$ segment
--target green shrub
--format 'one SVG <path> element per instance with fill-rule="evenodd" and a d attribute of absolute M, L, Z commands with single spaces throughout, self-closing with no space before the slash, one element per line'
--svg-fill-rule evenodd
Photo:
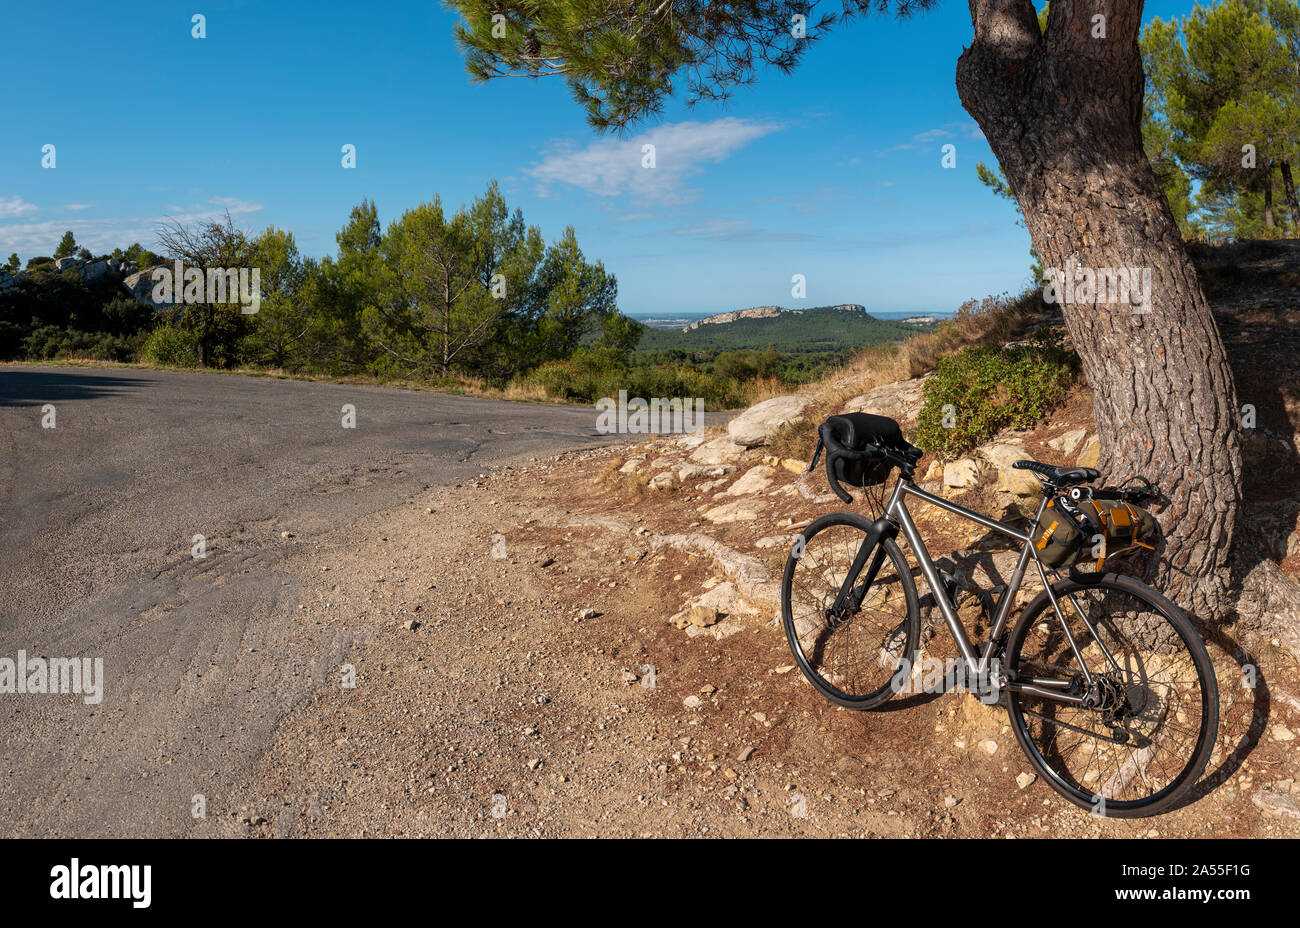
<path fill-rule="evenodd" d="M 189 367 L 198 367 L 197 344 L 193 335 L 173 325 L 165 324 L 157 327 L 149 334 L 140 351 L 140 358 L 145 361 L 166 366 Z"/>
<path fill-rule="evenodd" d="M 64 329 L 56 326 L 43 326 L 32 331 L 21 342 L 21 355 L 26 358 L 41 360 L 57 360 L 71 358 L 122 362 L 132 360 L 136 353 L 136 341 L 129 337 L 105 332 L 91 332 Z"/>
<path fill-rule="evenodd" d="M 924 385 L 924 404 L 918 416 L 918 443 L 927 451 L 949 459 L 986 442 L 1004 428 L 1030 428 L 1063 398 L 1077 363 L 1075 356 L 1065 349 L 1058 336 L 1012 347 L 970 346 L 957 353 L 937 360 L 934 376 Z"/>
<path fill-rule="evenodd" d="M 607 348 L 579 348 L 568 360 L 549 361 L 516 380 L 519 385 L 540 388 L 553 399 L 593 402 L 603 397 L 617 398 L 619 391 L 626 391 L 628 398 L 658 398 L 703 399 L 708 409 L 735 408 L 747 405 L 749 383 L 729 376 L 697 369 L 686 363 L 635 363 L 630 366 L 621 362 L 616 354 Z"/>

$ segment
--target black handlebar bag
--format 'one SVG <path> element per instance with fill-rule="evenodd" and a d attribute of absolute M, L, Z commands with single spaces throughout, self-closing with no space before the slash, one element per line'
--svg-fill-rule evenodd
<path fill-rule="evenodd" d="M 827 455 L 826 462 L 828 479 L 832 476 L 841 483 L 857 488 L 882 484 L 887 480 L 893 464 L 884 458 L 866 459 L 844 455 L 845 451 L 861 454 L 873 448 L 889 447 L 898 450 L 906 447 L 900 429 L 895 420 L 866 413 L 848 413 L 829 417 L 819 428 L 819 440 L 810 469 L 815 466 L 817 456 L 824 446 Z"/>

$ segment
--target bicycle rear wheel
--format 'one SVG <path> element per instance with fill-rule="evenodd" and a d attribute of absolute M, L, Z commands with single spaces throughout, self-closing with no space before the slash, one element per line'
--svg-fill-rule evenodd
<path fill-rule="evenodd" d="M 1077 701 L 1067 702 L 1024 691 L 1008 690 L 1008 707 L 1015 735 L 1026 755 L 1053 789 L 1075 804 L 1107 817 L 1141 817 L 1165 811 L 1188 793 L 1206 766 L 1216 737 L 1218 718 L 1218 688 L 1206 648 L 1186 617 L 1162 595 L 1134 578 L 1108 573 L 1098 578 L 1062 580 L 1053 586 L 1069 629 L 1068 637 L 1045 594 L 1029 605 L 1012 631 L 1007 651 L 1007 669 L 1012 680 L 1063 693 Z"/>
<path fill-rule="evenodd" d="M 782 581 L 782 614 L 787 640 L 798 667 L 814 688 L 834 704 L 854 709 L 870 709 L 880 705 L 905 686 L 915 662 L 920 632 L 919 605 L 909 566 L 893 539 L 884 538 L 873 552 L 880 563 L 869 587 L 864 585 L 874 558 L 870 558 L 853 579 L 854 602 L 845 608 L 835 608 L 836 600 L 870 529 L 872 522 L 854 513 L 837 511 L 817 519 L 800 535 L 788 559 Z"/>

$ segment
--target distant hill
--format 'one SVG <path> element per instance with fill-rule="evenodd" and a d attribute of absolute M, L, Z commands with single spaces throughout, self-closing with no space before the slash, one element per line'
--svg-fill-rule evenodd
<path fill-rule="evenodd" d="M 669 349 L 688 350 L 726 350 L 775 348 L 789 352 L 835 351 L 903 340 L 917 332 L 918 325 L 878 319 L 868 314 L 857 304 L 789 310 L 779 307 L 761 307 L 716 315 L 693 323 L 683 330 L 647 329 L 638 345 L 638 350 L 649 351 Z"/>
<path fill-rule="evenodd" d="M 804 310 L 786 308 L 774 305 L 770 305 L 712 315 L 689 323 L 683 330 L 688 331 L 704 325 L 730 323 L 746 319 L 768 318 L 784 313 L 802 314 Z M 865 307 L 859 304 L 842 304 L 835 306 L 817 307 L 813 310 L 834 310 L 848 312 L 865 313 Z"/>

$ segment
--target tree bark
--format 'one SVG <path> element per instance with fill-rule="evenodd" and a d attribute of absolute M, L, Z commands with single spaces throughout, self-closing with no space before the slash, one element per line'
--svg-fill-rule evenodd
<path fill-rule="evenodd" d="M 1265 225 L 1267 229 L 1271 230 L 1275 228 L 1275 222 L 1273 212 L 1273 188 L 1271 172 L 1271 168 L 1265 173 L 1263 183 L 1264 213 Z"/>
<path fill-rule="evenodd" d="M 1286 197 L 1296 229 L 1296 234 L 1300 236 L 1300 197 L 1298 197 L 1290 162 L 1283 160 L 1279 165 Z"/>
<path fill-rule="evenodd" d="M 1094 395 L 1094 412 L 1101 444 L 1099 467 L 1109 480 L 1145 475 L 1162 490 L 1162 505 L 1155 506 L 1165 537 L 1152 582 L 1191 614 L 1203 619 L 1230 619 L 1236 598 L 1228 568 L 1242 486 L 1241 432 L 1236 393 L 1224 346 L 1174 219 L 1143 149 L 1140 128 L 1145 83 L 1138 43 L 1143 3 L 1138 0 L 1053 0 L 1045 33 L 1040 34 L 1031 0 L 969 0 L 975 39 L 957 63 L 957 88 L 964 106 L 982 128 L 1018 201 L 1043 268 L 1149 268 L 1152 283 L 1148 313 L 1128 305 L 1095 299 L 1062 305 L 1065 322 Z M 1104 37 L 1097 36 L 1097 15 L 1104 16 Z"/>

